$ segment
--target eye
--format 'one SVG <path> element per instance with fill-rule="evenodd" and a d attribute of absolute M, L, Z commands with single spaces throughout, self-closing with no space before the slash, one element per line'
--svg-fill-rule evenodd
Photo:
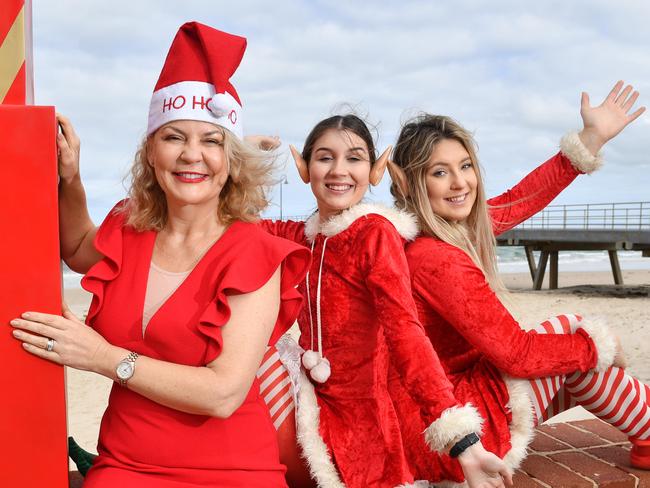
<path fill-rule="evenodd" d="M 169 134 L 163 137 L 164 142 L 165 141 L 179 141 L 183 139 L 179 136 L 180 135 L 175 134 Z"/>
<path fill-rule="evenodd" d="M 330 156 L 322 156 L 318 158 L 317 161 L 323 162 L 327 162 L 332 160 L 334 159 Z"/>
<path fill-rule="evenodd" d="M 439 169 L 438 169 L 431 172 L 431 175 L 435 177 L 441 177 L 446 175 L 447 174 L 445 170 Z"/>
<path fill-rule="evenodd" d="M 347 160 L 354 162 L 358 162 L 363 160 L 359 157 L 355 156 L 351 156 L 347 158 L 349 159 Z"/>
<path fill-rule="evenodd" d="M 473 167 L 473 163 L 471 162 L 465 162 L 461 167 L 462 170 L 468 169 Z"/>
<path fill-rule="evenodd" d="M 209 138 L 211 139 L 207 139 L 204 141 L 206 144 L 213 145 L 221 145 L 223 144 L 222 140 L 214 138 Z"/>

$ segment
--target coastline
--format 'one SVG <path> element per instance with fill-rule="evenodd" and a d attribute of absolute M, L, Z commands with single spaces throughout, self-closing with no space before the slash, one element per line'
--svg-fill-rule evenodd
<path fill-rule="evenodd" d="M 576 313 L 587 316 L 597 315 L 606 317 L 610 326 L 619 336 L 628 360 L 628 371 L 646 383 L 650 383 L 650 343 L 638 339 L 650 337 L 650 269 L 623 269 L 624 286 L 614 286 L 611 271 L 563 271 L 560 265 L 559 290 L 548 290 L 547 280 L 542 290 L 533 292 L 531 278 L 529 272 L 499 273 L 510 292 L 506 296 L 507 307 L 524 328 L 533 326 L 551 316 L 563 313 Z M 66 368 L 69 434 L 85 449 L 95 452 L 101 417 L 106 406 L 112 381 L 95 374 Z M 68 286 L 64 293 L 65 301 L 74 313 L 83 318 L 87 310 L 92 296 L 77 286 Z M 589 414 L 577 407 L 551 420 L 562 421 L 588 418 Z"/>

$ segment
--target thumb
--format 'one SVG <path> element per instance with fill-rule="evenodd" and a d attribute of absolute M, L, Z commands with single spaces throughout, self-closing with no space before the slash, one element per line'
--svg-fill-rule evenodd
<path fill-rule="evenodd" d="M 587 92 L 582 92 L 581 95 L 581 110 L 585 110 L 589 108 L 590 108 L 590 100 L 589 96 Z"/>

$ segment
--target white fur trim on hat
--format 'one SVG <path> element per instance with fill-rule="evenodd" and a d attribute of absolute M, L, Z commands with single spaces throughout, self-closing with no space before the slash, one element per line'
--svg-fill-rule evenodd
<path fill-rule="evenodd" d="M 613 364 L 617 350 L 617 345 L 616 338 L 607 325 L 605 319 L 601 317 L 584 318 L 579 324 L 579 327 L 586 331 L 595 344 L 598 356 L 597 360 L 596 371 L 605 371 Z"/>
<path fill-rule="evenodd" d="M 360 203 L 338 214 L 333 216 L 325 222 L 321 224 L 318 212 L 314 214 L 306 221 L 305 230 L 305 235 L 311 243 L 319 233 L 324 235 L 330 237 L 342 232 L 352 225 L 358 218 L 373 214 L 379 215 L 390 221 L 402 237 L 407 240 L 412 240 L 417 236 L 419 231 L 415 217 L 409 212 L 373 203 Z"/>
<path fill-rule="evenodd" d="M 603 163 L 603 159 L 600 151 L 595 157 L 587 148 L 579 138 L 578 132 L 572 131 L 563 136 L 560 142 L 560 150 L 571 162 L 574 167 L 579 171 L 583 173 L 589 174 L 599 169 Z"/>
<path fill-rule="evenodd" d="M 177 120 L 194 120 L 208 122 L 226 128 L 241 139 L 243 138 L 242 107 L 230 93 L 216 94 L 214 85 L 210 83 L 194 81 L 184 81 L 161 88 L 153 93 L 150 108 L 147 135 L 151 134 L 166 123 Z"/>
<path fill-rule="evenodd" d="M 430 424 L 424 432 L 425 440 L 427 444 L 433 451 L 442 452 L 448 451 L 454 444 L 467 435 L 471 433 L 481 434 L 483 420 L 475 407 L 469 403 L 462 406 L 456 406 L 446 409 L 439 418 Z"/>
<path fill-rule="evenodd" d="M 327 446 L 319 434 L 320 413 L 313 385 L 302 371 L 300 378 L 300 386 L 296 416 L 297 428 L 297 438 L 312 477 L 320 487 L 345 488 L 333 463 Z"/>

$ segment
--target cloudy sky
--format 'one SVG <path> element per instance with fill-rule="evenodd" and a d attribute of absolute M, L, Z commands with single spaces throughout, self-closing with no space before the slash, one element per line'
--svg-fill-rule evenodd
<path fill-rule="evenodd" d="M 34 56 L 37 104 L 52 105 L 72 119 L 82 140 L 82 174 L 89 196 L 92 216 L 97 223 L 125 192 L 122 181 L 146 127 L 149 100 L 172 38 L 183 21 L 195 20 L 248 38 L 248 50 L 233 81 L 244 103 L 247 133 L 279 134 L 284 142 L 279 160 L 287 162 L 288 183 L 282 187 L 284 215 L 305 214 L 315 207 L 313 199 L 288 160 L 288 142 L 300 147 L 310 129 L 319 120 L 350 104 L 377 126 L 379 148 L 394 142 L 402 120 L 420 110 L 453 116 L 476 134 L 480 158 L 486 172 L 489 194 L 499 194 L 556 151 L 559 138 L 569 129 L 582 127 L 579 115 L 580 92 L 585 89 L 598 104 L 619 78 L 632 83 L 641 93 L 639 104 L 650 106 L 650 3 L 646 0 L 544 0 L 533 2 L 494 0 L 341 2 L 333 0 L 245 1 L 133 1 L 59 0 L 55 2 L 33 0 Z M 605 148 L 606 167 L 596 175 L 582 177 L 557 199 L 556 203 L 650 201 L 650 115 L 645 114 Z M 390 204 L 386 180 L 371 197 Z M 279 215 L 279 191 L 267 215 Z"/>

